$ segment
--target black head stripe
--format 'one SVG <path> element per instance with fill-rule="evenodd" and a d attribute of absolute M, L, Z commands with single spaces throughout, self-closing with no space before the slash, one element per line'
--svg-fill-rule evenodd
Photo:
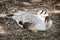
<path fill-rule="evenodd" d="M 44 16 L 47 12 L 45 10 Z"/>
<path fill-rule="evenodd" d="M 41 15 L 44 11 L 43 9 L 42 12 L 40 13 Z"/>

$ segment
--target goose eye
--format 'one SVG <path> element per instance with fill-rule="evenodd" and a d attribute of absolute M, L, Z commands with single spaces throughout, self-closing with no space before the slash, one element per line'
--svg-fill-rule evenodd
<path fill-rule="evenodd" d="M 23 25 L 23 22 L 21 21 L 19 21 L 19 24 Z"/>

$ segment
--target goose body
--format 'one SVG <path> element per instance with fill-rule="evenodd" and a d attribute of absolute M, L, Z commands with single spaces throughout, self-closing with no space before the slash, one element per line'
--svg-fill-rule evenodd
<path fill-rule="evenodd" d="M 49 16 L 48 13 L 45 11 L 44 10 L 42 11 L 41 9 L 37 14 L 38 15 L 32 14 L 28 12 L 27 14 L 26 12 L 23 12 L 22 13 L 20 12 L 13 15 L 12 17 L 13 19 L 16 20 L 17 23 L 22 29 L 24 26 L 23 25 L 25 25 L 25 27 L 27 27 L 29 30 L 39 30 L 39 31 L 45 31 L 48 30 L 51 27 L 52 24 L 52 20 L 48 16 Z M 19 23 L 21 20 L 22 24 Z M 26 26 L 27 25 L 29 24 L 29 26 Z M 48 17 L 48 19 L 46 17 Z M 27 24 L 26 23 L 27 22 Z M 29 23 L 30 23 L 30 24 Z"/>

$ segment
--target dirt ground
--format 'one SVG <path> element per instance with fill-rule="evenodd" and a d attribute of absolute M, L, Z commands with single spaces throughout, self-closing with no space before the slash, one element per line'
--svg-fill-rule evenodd
<path fill-rule="evenodd" d="M 24 30 L 22 29 L 17 25 L 17 23 L 15 22 L 15 20 L 9 18 L 2 18 L 2 17 L 0 17 L 0 29 L 2 30 L 2 34 L 0 30 L 0 40 L 60 40 L 60 14 L 54 14 L 54 13 L 51 13 L 49 14 L 52 20 L 53 20 L 53 24 L 52 27 L 49 30 L 42 32 L 42 31 L 39 31 L 40 32 L 35 33 L 28 30 Z M 9 13 L 13 13 L 19 10 L 21 11 L 30 11 L 30 12 L 35 12 L 38 11 L 39 9 L 42 9 L 42 8 L 45 9 L 46 7 L 43 6 L 44 4 L 41 4 L 41 3 L 32 3 L 32 6 L 30 2 L 29 5 L 26 5 L 26 4 L 25 5 L 18 2 L 18 3 L 15 2 L 15 3 L 12 2 L 12 3 L 4 2 L 3 4 L 2 3 L 0 4 L 0 15 L 2 12 L 3 14 L 9 14 Z M 54 10 L 54 6 L 53 6 L 54 4 L 51 5 L 48 5 L 49 7 L 47 7 L 47 9 Z M 13 3 L 13 4 L 12 3 Z M 41 4 L 41 5 L 40 4 Z M 31 5 L 31 6 L 30 5 Z M 51 7 L 52 6 L 52 7 Z"/>

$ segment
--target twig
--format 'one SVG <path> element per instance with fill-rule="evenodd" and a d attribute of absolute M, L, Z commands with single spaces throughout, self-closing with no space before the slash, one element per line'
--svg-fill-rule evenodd
<path fill-rule="evenodd" d="M 48 11 L 48 13 L 56 13 L 56 14 L 60 13 L 60 10 L 50 10 L 52 11 Z"/>
<path fill-rule="evenodd" d="M 59 3 L 57 4 L 56 5 L 56 6 L 60 6 L 60 3 Z"/>

